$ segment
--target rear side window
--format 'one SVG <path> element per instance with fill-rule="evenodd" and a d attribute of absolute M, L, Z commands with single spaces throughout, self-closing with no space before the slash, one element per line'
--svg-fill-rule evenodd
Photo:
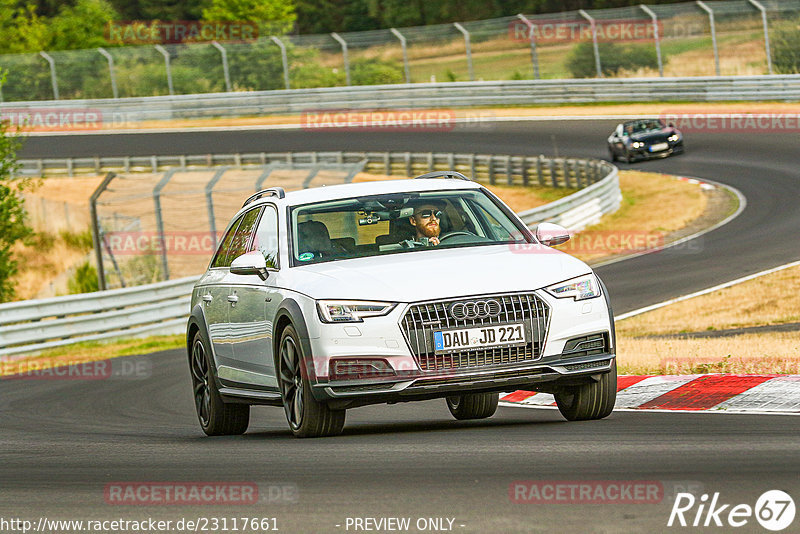
<path fill-rule="evenodd" d="M 225 263 L 227 253 L 234 235 L 243 217 L 240 216 L 231 226 L 227 233 L 225 235 L 219 247 L 211 264 L 211 268 L 222 267 L 226 266 Z"/>
<path fill-rule="evenodd" d="M 211 265 L 212 268 L 221 267 L 229 267 L 233 259 L 246 252 L 246 248 L 258 217 L 259 207 L 245 213 L 236 220 L 224 237 Z"/>
<path fill-rule="evenodd" d="M 258 250 L 264 255 L 267 267 L 277 269 L 278 267 L 278 252 L 279 248 L 278 241 L 278 218 L 276 209 L 269 205 L 267 205 L 259 223 L 254 240 L 250 248 L 252 250 Z"/>
<path fill-rule="evenodd" d="M 245 213 L 241 221 L 231 242 L 229 250 L 226 258 L 225 267 L 229 266 L 234 259 L 246 253 L 248 245 L 254 232 L 256 223 L 260 212 L 260 208 L 256 208 Z"/>

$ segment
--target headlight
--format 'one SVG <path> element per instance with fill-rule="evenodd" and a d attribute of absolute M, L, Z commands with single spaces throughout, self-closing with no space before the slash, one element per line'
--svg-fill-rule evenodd
<path fill-rule="evenodd" d="M 673 142 L 677 141 L 681 138 L 680 137 L 678 134 L 674 134 L 668 137 L 668 141 Z"/>
<path fill-rule="evenodd" d="M 383 316 L 389 313 L 396 305 L 395 303 L 368 301 L 334 300 L 322 300 L 317 302 L 318 308 L 322 321 L 328 323 L 353 322 L 362 322 L 365 317 Z"/>
<path fill-rule="evenodd" d="M 644 144 L 645 143 L 636 141 L 631 144 L 632 148 L 639 148 L 644 146 Z"/>
<path fill-rule="evenodd" d="M 557 298 L 566 298 L 571 297 L 576 301 L 588 299 L 597 297 L 601 295 L 600 285 L 596 277 L 592 274 L 590 274 L 555 284 L 545 288 L 546 291 Z"/>

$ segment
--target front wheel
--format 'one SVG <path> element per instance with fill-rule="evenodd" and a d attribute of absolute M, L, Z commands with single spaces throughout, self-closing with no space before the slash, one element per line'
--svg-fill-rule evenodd
<path fill-rule="evenodd" d="M 326 404 L 316 401 L 313 397 L 308 377 L 305 371 L 303 354 L 298 335 L 292 326 L 287 326 L 283 331 L 281 336 L 279 354 L 277 365 L 280 389 L 287 421 L 294 436 L 299 438 L 332 436 L 340 434 L 344 426 L 345 420 L 345 410 L 332 410 Z"/>
<path fill-rule="evenodd" d="M 617 386 L 617 371 L 616 360 L 613 360 L 611 371 L 603 374 L 599 381 L 581 385 L 564 387 L 554 395 L 559 410 L 564 417 L 570 421 L 603 419 L 611 413 L 615 405 Z"/>
<path fill-rule="evenodd" d="M 206 435 L 239 435 L 245 433 L 249 424 L 250 408 L 248 404 L 236 404 L 224 402 L 217 388 L 211 356 L 207 349 L 202 336 L 199 332 L 194 336 L 190 363 L 196 412 L 202 429 Z"/>
<path fill-rule="evenodd" d="M 476 393 L 447 397 L 446 402 L 451 413 L 457 420 L 481 419 L 491 417 L 497 410 L 499 399 L 499 393 Z"/>

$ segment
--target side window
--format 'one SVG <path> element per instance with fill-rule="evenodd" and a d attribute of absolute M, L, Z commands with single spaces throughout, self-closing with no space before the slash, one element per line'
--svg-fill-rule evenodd
<path fill-rule="evenodd" d="M 256 208 L 249 211 L 244 214 L 241 221 L 231 242 L 224 266 L 229 266 L 234 259 L 247 252 L 247 247 L 253 234 L 260 210 L 260 208 Z"/>
<path fill-rule="evenodd" d="M 249 250 L 258 250 L 264 255 L 266 262 L 267 268 L 278 269 L 278 252 L 279 248 L 278 233 L 278 218 L 276 209 L 271 206 L 266 206 L 258 226 L 253 243 Z"/>
<path fill-rule="evenodd" d="M 220 267 L 225 267 L 227 263 L 225 263 L 227 254 L 230 248 L 231 242 L 236 231 L 241 222 L 243 217 L 241 215 L 231 226 L 229 230 L 224 237 L 211 264 L 211 268 Z"/>

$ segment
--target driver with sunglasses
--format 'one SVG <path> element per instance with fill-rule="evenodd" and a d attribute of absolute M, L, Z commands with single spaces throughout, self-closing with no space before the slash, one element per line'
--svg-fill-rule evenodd
<path fill-rule="evenodd" d="M 441 231 L 440 222 L 442 215 L 441 207 L 431 202 L 424 202 L 414 207 L 414 213 L 409 219 L 410 224 L 415 228 L 416 234 L 413 241 L 425 244 L 435 246 L 440 244 L 439 236 Z"/>

